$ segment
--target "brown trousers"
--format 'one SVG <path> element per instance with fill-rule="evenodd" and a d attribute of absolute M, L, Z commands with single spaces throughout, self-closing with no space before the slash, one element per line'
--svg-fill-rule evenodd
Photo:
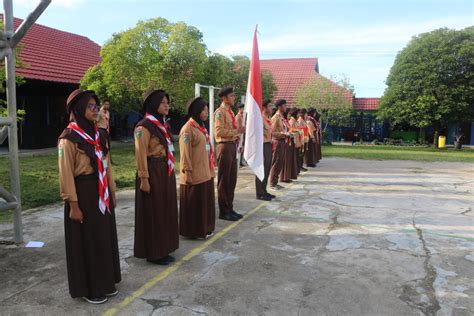
<path fill-rule="evenodd" d="M 217 155 L 218 177 L 217 185 L 218 193 L 218 202 L 220 215 L 227 214 L 233 210 L 233 206 L 234 194 L 237 181 L 237 168 L 236 145 L 234 142 L 226 142 L 224 143 L 218 143 L 216 149 Z"/>
<path fill-rule="evenodd" d="M 256 196 L 258 197 L 262 196 L 267 193 L 267 187 L 268 179 L 270 172 L 272 161 L 272 144 L 273 143 L 269 142 L 263 144 L 264 148 L 263 152 L 264 156 L 264 177 L 263 181 L 261 181 L 256 177 L 255 176 Z"/>
<path fill-rule="evenodd" d="M 271 186 L 276 186 L 278 182 L 278 178 L 282 170 L 284 165 L 285 153 L 285 140 L 281 139 L 283 140 L 277 140 L 277 144 L 274 152 L 273 155 L 271 164 L 270 183 Z"/>

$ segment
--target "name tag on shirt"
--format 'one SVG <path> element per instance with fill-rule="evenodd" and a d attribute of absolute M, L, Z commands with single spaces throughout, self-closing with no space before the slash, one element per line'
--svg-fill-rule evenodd
<path fill-rule="evenodd" d="M 207 144 L 205 146 L 207 152 L 211 151 L 210 150 L 210 146 L 211 145 Z"/>
<path fill-rule="evenodd" d="M 174 146 L 175 145 L 171 144 L 167 146 L 169 147 L 168 148 L 169 152 L 174 152 Z"/>
<path fill-rule="evenodd" d="M 106 159 L 103 159 L 103 164 L 105 171 L 108 167 L 108 164 Z"/>

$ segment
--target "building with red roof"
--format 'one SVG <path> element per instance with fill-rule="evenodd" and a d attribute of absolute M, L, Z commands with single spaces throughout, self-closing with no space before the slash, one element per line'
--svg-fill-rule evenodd
<path fill-rule="evenodd" d="M 19 59 L 22 63 L 17 69 L 17 75 L 22 77 L 25 81 L 17 88 L 17 103 L 19 109 L 25 109 L 26 115 L 19 128 L 20 136 L 20 147 L 25 148 L 38 148 L 55 146 L 58 136 L 68 121 L 65 109 L 66 98 L 73 90 L 78 88 L 80 81 L 88 69 L 100 62 L 100 46 L 86 37 L 52 28 L 38 24 L 34 24 L 19 43 Z M 22 23 L 22 19 L 14 18 L 15 30 Z"/>
<path fill-rule="evenodd" d="M 285 99 L 290 106 L 296 106 L 295 101 L 295 94 L 300 88 L 312 80 L 327 80 L 334 90 L 340 91 L 341 87 L 323 76 L 319 72 L 318 58 L 288 58 L 286 59 L 277 59 L 261 60 L 260 63 L 262 71 L 267 71 L 271 73 L 277 89 L 274 95 L 274 99 Z M 379 98 L 355 98 L 349 90 L 343 89 L 344 96 L 352 102 L 354 110 L 359 111 L 373 111 L 378 110 Z"/>
<path fill-rule="evenodd" d="M 380 98 L 354 98 L 353 102 L 353 106 L 354 110 L 359 111 L 374 111 L 378 110 L 379 105 L 380 101 Z"/>

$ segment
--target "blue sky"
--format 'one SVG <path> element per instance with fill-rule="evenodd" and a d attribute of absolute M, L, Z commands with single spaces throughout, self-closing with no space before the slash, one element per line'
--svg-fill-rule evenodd
<path fill-rule="evenodd" d="M 381 97 L 385 88 L 384 83 L 397 52 L 405 46 L 413 35 L 444 27 L 460 29 L 474 24 L 474 1 L 453 0 L 449 1 L 432 0 L 366 1 L 330 0 L 247 1 L 222 1 L 118 0 L 54 0 L 50 6 L 40 18 L 38 23 L 89 37 L 99 44 L 103 44 L 112 34 L 134 26 L 137 21 L 160 16 L 173 22 L 183 21 L 200 29 L 204 35 L 204 41 L 210 51 L 230 56 L 238 54 L 250 55 L 253 28 L 258 24 L 260 33 L 259 42 L 261 59 L 277 58 L 318 57 L 320 73 L 328 77 L 346 75 L 355 87 L 356 97 Z M 23 19 L 40 0 L 14 0 L 14 15 Z"/>

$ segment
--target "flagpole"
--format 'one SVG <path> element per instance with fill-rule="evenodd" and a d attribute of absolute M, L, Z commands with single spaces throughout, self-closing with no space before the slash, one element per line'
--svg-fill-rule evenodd
<path fill-rule="evenodd" d="M 243 153 L 240 153 L 241 149 L 242 150 L 245 133 L 244 133 L 240 139 L 239 144 L 237 150 L 237 157 L 238 167 L 240 170 L 241 161 Z M 244 128 L 246 127 L 247 107 L 246 109 L 247 104 L 246 100 L 249 88 L 249 86 L 247 86 L 246 94 L 245 96 L 245 100 L 244 104 L 245 104 L 243 117 L 242 122 Z M 255 30 L 256 34 L 260 34 L 258 32 L 258 24 L 256 24 Z M 250 81 L 250 71 L 249 73 L 249 78 L 247 82 L 249 83 Z"/>

